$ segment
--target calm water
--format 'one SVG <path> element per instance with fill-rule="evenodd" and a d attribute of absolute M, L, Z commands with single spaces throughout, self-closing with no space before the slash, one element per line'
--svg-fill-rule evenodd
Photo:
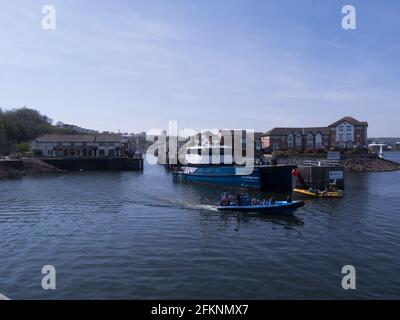
<path fill-rule="evenodd" d="M 288 219 L 236 214 L 221 214 L 214 209 L 218 189 L 172 183 L 170 175 L 160 166 L 146 166 L 144 173 L 78 173 L 41 177 L 31 177 L 8 181 L 0 181 L 0 292 L 14 299 L 109 298 L 205 298 L 251 298 L 260 299 L 283 298 L 400 298 L 400 172 L 360 174 L 348 174 L 345 199 L 325 199 L 307 200 L 306 206 L 298 211 L 297 218 Z M 41 267 L 47 263 L 57 268 L 57 289 L 52 291 L 41 290 Z M 355 265 L 357 272 L 357 290 L 345 291 L 341 288 L 341 267 L 347 264 Z"/>
<path fill-rule="evenodd" d="M 400 152 L 385 152 L 384 155 L 385 158 L 396 162 L 400 163 Z"/>

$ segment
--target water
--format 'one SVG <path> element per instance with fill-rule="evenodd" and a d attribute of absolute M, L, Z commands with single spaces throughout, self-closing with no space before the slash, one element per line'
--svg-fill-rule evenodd
<path fill-rule="evenodd" d="M 396 151 L 392 151 L 394 152 L 384 152 L 384 158 L 390 160 L 400 163 L 400 152 Z"/>
<path fill-rule="evenodd" d="M 166 299 L 193 298 L 206 299 L 223 298 L 227 299 L 330 298 L 400 298 L 400 172 L 347 174 L 346 196 L 342 199 L 311 199 L 297 213 L 297 218 L 279 218 L 237 214 L 223 214 L 215 210 L 217 188 L 173 183 L 170 175 L 160 166 L 146 166 L 144 173 L 84 172 L 42 177 L 28 177 L 16 180 L 0 181 L 0 292 L 14 299 L 58 299 L 109 298 L 142 299 L 161 298 Z M 46 291 L 41 288 L 41 267 L 48 264 L 55 265 L 57 272 L 57 289 Z M 354 265 L 357 272 L 357 289 L 345 291 L 341 287 L 341 267 L 348 264 Z"/>

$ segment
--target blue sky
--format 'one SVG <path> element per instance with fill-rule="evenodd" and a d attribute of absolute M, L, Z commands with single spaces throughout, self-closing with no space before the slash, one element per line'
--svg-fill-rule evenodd
<path fill-rule="evenodd" d="M 53 0 L 1 1 L 0 20 L 0 107 L 7 108 L 26 106 L 35 108 L 55 120 L 95 129 L 128 132 L 138 132 L 153 128 L 168 128 L 168 120 L 177 120 L 180 127 L 203 128 L 250 128 L 265 132 L 275 126 L 325 126 L 347 114 L 369 122 L 369 136 L 400 136 L 399 122 L 400 116 L 400 18 L 400 1 L 273 0 L 266 1 L 207 0 L 131 1 Z M 57 13 L 57 30 L 49 32 L 41 29 L 41 7 L 47 4 L 55 5 Z M 345 30 L 341 28 L 341 7 L 350 3 L 357 9 L 357 30 Z"/>

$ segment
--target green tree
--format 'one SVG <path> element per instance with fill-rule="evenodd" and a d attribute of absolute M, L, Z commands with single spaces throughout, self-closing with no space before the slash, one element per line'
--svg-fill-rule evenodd
<path fill-rule="evenodd" d="M 3 111 L 0 107 L 0 154 L 3 155 L 9 154 L 16 151 L 19 152 L 26 152 L 29 147 L 28 143 L 34 139 L 42 135 L 52 133 L 62 133 L 66 134 L 71 133 L 78 133 L 71 129 L 62 129 L 52 125 L 52 120 L 48 117 L 35 110 L 24 107 L 22 108 Z"/>

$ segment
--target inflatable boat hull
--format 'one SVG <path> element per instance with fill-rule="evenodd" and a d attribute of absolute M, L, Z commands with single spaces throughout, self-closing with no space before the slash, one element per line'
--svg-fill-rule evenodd
<path fill-rule="evenodd" d="M 298 208 L 303 207 L 305 203 L 302 201 L 293 201 L 288 203 L 287 201 L 276 201 L 276 203 L 274 204 L 257 205 L 241 206 L 232 205 L 226 206 L 219 206 L 216 208 L 220 211 L 226 211 L 247 212 L 253 212 L 269 214 L 293 214 Z"/>

